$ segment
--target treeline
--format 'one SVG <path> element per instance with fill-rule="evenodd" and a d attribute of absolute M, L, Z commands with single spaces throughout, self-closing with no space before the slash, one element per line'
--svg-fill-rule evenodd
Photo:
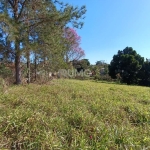
<path fill-rule="evenodd" d="M 1 67 L 1 72 L 5 72 L 6 67 L 3 65 L 9 66 L 9 62 L 11 67 L 14 63 L 15 81 L 16 84 L 20 84 L 22 77 L 22 71 L 26 70 L 26 75 L 29 83 L 31 79 L 31 72 L 34 72 L 35 79 L 38 71 L 38 67 L 48 73 L 49 72 L 56 71 L 62 68 L 67 68 L 69 61 L 74 60 L 78 60 L 84 56 L 84 50 L 79 46 L 81 38 L 76 34 L 75 28 L 83 28 L 83 19 L 85 18 L 86 8 L 85 6 L 80 7 L 75 7 L 71 5 L 61 2 L 53 0 L 31 0 L 33 1 L 25 0 L 1 0 L 0 3 L 0 54 L 1 64 L 4 63 Z"/>
<path fill-rule="evenodd" d="M 118 50 L 118 53 L 113 56 L 113 58 L 109 64 L 104 61 L 98 61 L 93 65 L 92 66 L 88 60 L 89 59 L 84 59 L 81 61 L 76 61 L 73 63 L 75 68 L 79 71 L 82 70 L 89 69 L 91 72 L 91 79 L 106 81 L 121 83 L 129 85 L 133 85 L 150 86 L 150 59 L 146 59 L 146 60 L 140 55 L 131 47 L 126 47 L 126 48 L 122 50 Z"/>

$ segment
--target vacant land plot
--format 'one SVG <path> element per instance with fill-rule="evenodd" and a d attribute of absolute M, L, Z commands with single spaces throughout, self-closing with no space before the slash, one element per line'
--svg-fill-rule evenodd
<path fill-rule="evenodd" d="M 48 150 L 107 150 L 128 149 L 133 150 L 150 149 L 150 88 L 144 87 L 130 86 L 105 83 L 99 83 L 92 81 L 64 80 L 55 80 L 49 85 L 37 85 L 33 84 L 24 86 L 14 86 L 9 88 L 6 94 L 0 94 L 0 149 L 4 148 L 7 149 L 18 149 Z"/>

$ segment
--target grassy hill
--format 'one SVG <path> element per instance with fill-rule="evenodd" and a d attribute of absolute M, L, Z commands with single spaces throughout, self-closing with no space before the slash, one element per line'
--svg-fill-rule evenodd
<path fill-rule="evenodd" d="M 4 148 L 7 149 L 23 149 L 27 150 L 31 149 L 36 150 L 117 150 L 121 149 L 132 150 L 150 149 L 150 88 L 144 87 L 131 86 L 121 85 L 91 81 L 67 80 L 54 80 L 48 85 L 38 85 L 34 84 L 23 86 L 14 86 L 9 88 L 6 94 L 0 94 L 0 149 Z"/>

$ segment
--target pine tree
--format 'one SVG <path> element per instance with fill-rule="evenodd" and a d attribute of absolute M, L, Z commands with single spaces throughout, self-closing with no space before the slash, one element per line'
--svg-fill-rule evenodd
<path fill-rule="evenodd" d="M 72 23 L 73 27 L 80 28 L 83 26 L 83 22 L 81 20 L 86 11 L 85 6 L 83 6 L 80 8 L 74 7 L 70 5 L 62 3 L 58 1 L 46 0 L 31 0 L 33 1 L 25 0 L 1 0 L 0 5 L 1 6 L 0 11 L 0 25 L 2 29 L 9 37 L 11 44 L 12 48 L 11 52 L 14 56 L 15 62 L 16 84 L 21 84 L 21 73 L 20 62 L 21 56 L 25 55 L 27 59 L 28 75 L 28 79 L 30 73 L 29 68 L 30 64 L 29 60 L 31 51 L 36 51 L 38 47 L 38 51 L 42 51 L 40 55 L 44 57 L 44 54 L 50 58 L 54 59 L 57 55 L 62 60 L 63 49 L 59 52 L 64 45 L 62 38 L 63 30 L 62 32 L 63 27 L 67 25 L 68 23 Z"/>

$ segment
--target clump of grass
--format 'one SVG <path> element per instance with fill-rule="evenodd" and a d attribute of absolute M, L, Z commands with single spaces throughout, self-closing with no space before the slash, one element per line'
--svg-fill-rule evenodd
<path fill-rule="evenodd" d="M 13 86 L 9 88 L 7 94 L 1 93 L 0 98 L 0 149 L 37 149 L 45 150 L 57 149 L 72 150 L 81 149 L 86 150 L 108 149 L 114 150 L 125 149 L 132 149 L 134 150 L 150 148 L 150 113 L 149 104 L 145 104 L 149 96 L 150 98 L 149 88 L 145 87 L 136 87 L 106 83 L 96 83 L 91 81 L 69 80 L 55 80 L 50 83 L 50 85 L 42 85 L 32 84 L 24 86 Z M 142 98 L 144 102 L 140 102 Z"/>
<path fill-rule="evenodd" d="M 6 80 L 4 80 L 4 79 L 0 77 L 0 93 L 7 93 L 8 86 Z"/>
<path fill-rule="evenodd" d="M 146 105 L 150 105 L 150 100 L 141 100 L 138 102 Z"/>

